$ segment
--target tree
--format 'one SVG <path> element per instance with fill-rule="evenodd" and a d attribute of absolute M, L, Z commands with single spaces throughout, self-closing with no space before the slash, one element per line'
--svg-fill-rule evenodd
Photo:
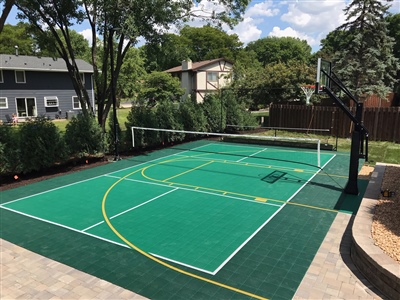
<path fill-rule="evenodd" d="M 34 46 L 35 42 L 30 32 L 30 25 L 27 23 L 19 22 L 16 26 L 8 24 L 4 25 L 3 31 L 0 36 L 0 53 L 5 54 L 14 54 L 16 50 L 14 46 L 18 46 L 18 53 L 22 55 L 34 55 Z"/>
<path fill-rule="evenodd" d="M 6 20 L 15 2 L 15 0 L 0 0 L 0 4 L 4 2 L 4 6 L 3 11 L 0 17 L 0 34 L 3 30 L 3 28 Z"/>
<path fill-rule="evenodd" d="M 84 60 L 90 64 L 91 58 L 91 52 L 88 40 L 87 40 L 80 34 L 74 30 L 69 30 L 69 35 L 70 39 L 69 42 L 72 47 L 74 52 L 75 58 Z M 43 36 L 39 33 L 33 32 L 33 36 L 36 42 L 38 48 L 37 50 L 37 54 L 43 56 L 58 57 L 57 53 L 57 49 L 54 47 L 55 43 L 49 43 L 49 39 L 46 35 L 43 40 Z M 63 42 L 65 47 L 69 47 L 67 43 L 64 36 L 62 34 L 60 29 L 57 29 L 58 34 Z"/>
<path fill-rule="evenodd" d="M 105 128 L 106 121 L 113 99 L 111 91 L 115 89 L 124 59 L 129 48 L 137 43 L 139 36 L 150 42 L 173 24 L 184 22 L 194 17 L 200 18 L 215 24 L 225 23 L 231 26 L 238 23 L 250 0 L 221 0 L 217 2 L 224 8 L 217 11 L 192 10 L 192 6 L 200 1 L 183 0 L 171 1 L 150 0 L 146 1 L 130 0 L 63 0 L 59 1 L 41 0 L 16 0 L 16 5 L 21 12 L 20 16 L 36 26 L 43 36 L 53 37 L 57 53 L 65 61 L 77 95 L 81 102 L 84 113 L 87 113 L 86 104 L 92 110 L 88 96 L 79 75 L 79 70 L 75 61 L 76 57 L 70 41 L 70 28 L 73 24 L 88 21 L 91 28 L 93 41 L 91 55 L 91 61 L 94 68 L 94 77 L 98 110 L 98 122 Z M 98 52 L 98 45 L 97 34 L 103 37 L 101 44 L 102 51 Z M 114 58 L 111 64 L 111 54 Z M 62 43 L 64 38 L 66 45 Z"/>
<path fill-rule="evenodd" d="M 116 93 L 117 99 L 129 98 L 131 99 L 135 97 L 139 91 L 140 87 L 140 81 L 146 74 L 144 58 L 141 56 L 141 52 L 138 48 L 129 48 L 122 66 L 119 78 L 117 85 Z"/>
<path fill-rule="evenodd" d="M 143 78 L 143 82 L 138 96 L 139 103 L 145 103 L 149 106 L 153 106 L 159 102 L 164 101 L 179 101 L 181 96 L 184 94 L 184 90 L 180 86 L 180 81 L 176 77 L 172 77 L 169 73 L 155 71 L 147 75 Z"/>
<path fill-rule="evenodd" d="M 174 34 L 167 33 L 162 35 L 157 39 L 141 47 L 142 52 L 146 62 L 146 68 L 147 72 L 156 71 L 163 71 L 180 65 L 182 61 L 188 58 L 192 57 L 192 51 L 189 46 L 190 42 L 188 39 L 182 36 Z"/>
<path fill-rule="evenodd" d="M 393 38 L 389 37 L 387 27 L 385 20 L 389 6 L 384 4 L 378 0 L 354 0 L 345 8 L 346 22 L 337 29 L 347 31 L 354 37 L 347 45 L 343 45 L 342 51 L 338 52 L 335 58 L 335 72 L 344 83 L 357 97 L 366 95 L 375 94 L 383 98 L 393 89 L 396 73 L 399 67 L 398 61 L 393 54 L 393 49 L 394 43 Z"/>
<path fill-rule="evenodd" d="M 217 28 L 214 28 L 210 26 L 196 27 L 185 26 L 180 30 L 181 37 L 187 40 L 190 51 L 189 55 L 191 55 L 190 59 L 195 62 L 223 57 L 232 61 L 236 58 L 236 55 L 243 45 L 236 34 L 229 35 L 225 32 Z"/>
<path fill-rule="evenodd" d="M 352 41 L 354 37 L 350 31 L 336 29 L 328 34 L 325 39 L 321 39 L 321 48 L 316 56 L 316 57 L 320 57 L 328 61 L 332 61 L 336 53 L 342 51 L 342 49 L 346 48 L 348 44 Z"/>
<path fill-rule="evenodd" d="M 313 84 L 315 80 L 315 68 L 300 62 L 293 62 L 290 64 L 279 63 L 269 64 L 263 69 L 250 69 L 239 79 L 235 79 L 232 88 L 237 91 L 238 96 L 245 101 L 248 101 L 251 109 L 257 109 L 266 107 L 268 104 L 276 102 L 282 102 L 302 97 L 300 85 Z"/>
<path fill-rule="evenodd" d="M 311 56 L 311 52 L 312 48 L 308 45 L 306 41 L 291 37 L 266 37 L 249 43 L 245 50 L 254 51 L 257 55 L 258 60 L 265 66 L 271 63 L 287 63 L 290 61 L 296 61 L 304 63 L 308 63 Z"/>
<path fill-rule="evenodd" d="M 395 15 L 390 15 L 386 17 L 388 31 L 388 35 L 393 38 L 395 42 L 394 46 L 393 53 L 396 58 L 400 59 L 400 14 L 393 14 Z"/>

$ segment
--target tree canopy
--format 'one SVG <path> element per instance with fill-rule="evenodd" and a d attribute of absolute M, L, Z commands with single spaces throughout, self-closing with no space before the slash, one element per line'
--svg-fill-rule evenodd
<path fill-rule="evenodd" d="M 266 37 L 249 43 L 246 48 L 249 51 L 254 51 L 257 55 L 258 60 L 265 66 L 271 63 L 287 63 L 291 60 L 306 63 L 308 63 L 311 57 L 311 51 L 312 49 L 305 40 L 301 40 L 297 38 L 289 37 Z"/>
<path fill-rule="evenodd" d="M 166 33 L 149 43 L 143 46 L 142 49 L 146 57 L 146 70 L 151 71 L 156 70 L 163 71 L 180 65 L 183 60 L 190 59 L 195 62 L 223 57 L 229 60 L 234 61 L 238 53 L 242 48 L 242 44 L 236 34 L 230 35 L 225 32 L 221 29 L 212 27 L 208 25 L 201 27 L 191 27 L 186 25 L 181 30 L 179 35 Z"/>
<path fill-rule="evenodd" d="M 30 25 L 27 23 L 20 22 L 15 25 L 5 24 L 2 32 L 0 35 L 0 53 L 5 54 L 15 54 L 15 46 L 18 46 L 18 50 L 19 54 L 24 55 L 34 55 L 34 47 L 35 41 L 33 37 L 30 33 Z"/>
<path fill-rule="evenodd" d="M 190 50 L 190 59 L 195 62 L 223 57 L 229 60 L 234 60 L 239 50 L 243 45 L 236 34 L 230 35 L 220 29 L 209 26 L 200 27 L 202 28 L 186 26 L 180 30 L 180 35 L 189 42 L 188 46 Z"/>
<path fill-rule="evenodd" d="M 108 113 L 112 104 L 111 87 L 112 77 L 117 83 L 122 65 L 129 48 L 137 43 L 140 36 L 150 42 L 155 39 L 173 25 L 184 22 L 194 17 L 205 20 L 210 24 L 219 25 L 225 23 L 232 26 L 239 21 L 250 0 L 222 0 L 218 2 L 222 9 L 206 12 L 202 10 L 192 10 L 193 5 L 201 2 L 198 0 L 194 1 L 188 0 L 167 1 L 151 0 L 146 1 L 132 0 L 128 1 L 120 0 L 106 0 L 102 1 L 92 0 L 70 0 L 66 1 L 36 0 L 16 0 L 15 4 L 21 13 L 19 15 L 22 19 L 26 19 L 40 31 L 42 40 L 47 39 L 54 44 L 55 50 L 61 58 L 65 61 L 77 95 L 81 102 L 84 114 L 87 106 L 92 111 L 91 103 L 79 75 L 79 70 L 75 61 L 76 57 L 74 50 L 71 44 L 70 29 L 73 24 L 78 24 L 86 20 L 90 24 L 93 42 L 91 52 L 91 62 L 94 67 L 94 76 L 98 109 L 98 121 L 105 129 L 105 124 Z M 96 35 L 102 36 L 103 40 L 100 45 Z M 98 51 L 99 44 L 101 47 L 101 56 Z M 111 54 L 114 58 L 111 64 Z"/>
<path fill-rule="evenodd" d="M 394 40 L 389 36 L 385 19 L 389 7 L 378 0 L 354 0 L 345 8 L 346 22 L 337 29 L 346 31 L 353 37 L 348 44 L 343 45 L 340 52 L 336 52 L 335 59 L 335 72 L 352 92 L 357 96 L 372 94 L 376 94 L 383 98 L 393 89 L 396 73 L 399 67 L 398 60 L 394 57 L 393 52 Z"/>

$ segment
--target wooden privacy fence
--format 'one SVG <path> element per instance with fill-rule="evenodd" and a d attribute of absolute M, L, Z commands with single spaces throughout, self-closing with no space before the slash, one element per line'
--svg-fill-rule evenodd
<path fill-rule="evenodd" d="M 270 106 L 269 124 L 264 124 L 270 127 L 298 128 L 317 129 L 329 129 L 332 136 L 337 136 L 343 138 L 349 138 L 353 129 L 353 124 L 341 109 L 337 107 L 319 106 L 289 105 L 279 105 L 275 104 Z M 369 132 L 369 139 L 376 141 L 387 141 L 400 143 L 400 107 L 383 107 L 379 108 L 364 108 L 363 117 L 364 125 Z M 356 108 L 350 108 L 354 115 L 355 109 Z"/>

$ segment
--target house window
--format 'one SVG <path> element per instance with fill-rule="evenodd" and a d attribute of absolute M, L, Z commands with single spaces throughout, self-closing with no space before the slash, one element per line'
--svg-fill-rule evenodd
<path fill-rule="evenodd" d="M 16 83 L 26 83 L 25 72 L 26 71 L 15 71 L 15 77 Z"/>
<path fill-rule="evenodd" d="M 207 81 L 212 82 L 218 82 L 218 72 L 208 72 L 207 75 Z"/>
<path fill-rule="evenodd" d="M 73 95 L 72 100 L 73 109 L 81 109 L 81 106 L 78 96 L 74 96 Z"/>
<path fill-rule="evenodd" d="M 0 109 L 7 109 L 8 107 L 8 101 L 6 97 L 0 97 Z"/>
<path fill-rule="evenodd" d="M 0 83 L 1 83 L 5 82 L 3 80 L 3 73 L 1 69 L 0 72 Z"/>
<path fill-rule="evenodd" d="M 58 99 L 56 96 L 52 96 L 48 97 L 44 97 L 44 103 L 45 107 L 58 107 L 59 104 Z"/>
<path fill-rule="evenodd" d="M 16 98 L 17 114 L 18 117 L 37 117 L 36 104 L 36 99 L 34 98 Z"/>

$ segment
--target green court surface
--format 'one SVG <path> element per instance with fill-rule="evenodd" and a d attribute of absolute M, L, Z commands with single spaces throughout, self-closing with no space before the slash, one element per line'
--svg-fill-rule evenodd
<path fill-rule="evenodd" d="M 320 157 L 321 169 L 317 165 L 316 151 L 207 141 L 197 141 L 134 157 L 108 165 L 2 192 L 1 199 L 1 237 L 16 244 L 153 299 L 199 299 L 203 298 L 224 299 L 287 299 L 293 297 L 296 290 L 338 211 L 352 213 L 356 211 L 361 198 L 341 193 L 347 181 L 348 155 L 334 152 L 322 152 Z"/>

